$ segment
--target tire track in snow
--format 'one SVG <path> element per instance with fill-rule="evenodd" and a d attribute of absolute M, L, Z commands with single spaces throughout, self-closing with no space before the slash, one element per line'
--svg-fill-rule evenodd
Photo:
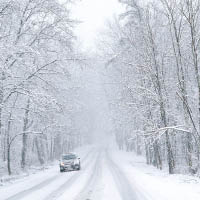
<path fill-rule="evenodd" d="M 118 166 L 111 158 L 108 152 L 106 150 L 105 154 L 106 154 L 105 158 L 106 156 L 107 165 L 112 175 L 118 190 L 122 200 L 146 200 L 146 198 L 144 198 L 137 194 L 137 190 L 136 188 L 134 192 L 134 188 L 131 185 L 127 178 L 123 172 Z"/>
<path fill-rule="evenodd" d="M 98 156 L 95 163 L 93 172 L 90 177 L 89 177 L 87 182 L 84 187 L 78 195 L 76 196 L 74 200 L 90 200 L 94 199 L 97 200 L 96 196 L 98 195 L 98 183 L 100 179 L 99 177 L 101 176 L 102 168 L 102 162 L 101 164 L 102 158 L 102 153 L 101 151 L 98 155 Z"/>
<path fill-rule="evenodd" d="M 6 199 L 7 200 L 19 200 L 25 197 L 26 196 L 27 196 L 36 191 L 41 189 L 42 188 L 47 186 L 54 181 L 55 181 L 64 175 L 60 173 L 52 177 L 47 179 L 36 185 L 28 189 L 22 191 Z M 87 166 L 87 162 L 88 163 L 90 159 L 88 158 L 90 158 L 93 151 L 90 151 L 88 154 L 83 157 L 84 162 L 85 163 L 83 164 Z M 78 174 L 73 174 L 75 175 L 70 176 L 70 179 L 77 175 Z"/>
<path fill-rule="evenodd" d="M 50 193 L 44 200 L 54 200 L 60 197 L 66 190 L 68 188 L 72 186 L 75 181 L 76 183 L 76 181 L 81 175 L 82 173 L 83 175 L 84 171 L 79 171 L 81 172 L 80 174 L 78 173 L 71 177 L 65 182 L 57 189 Z M 92 169 L 94 164 L 96 161 L 91 165 L 92 162 L 89 160 L 86 165 L 86 162 L 85 165 L 88 166 L 92 166 L 91 169 Z M 97 153 L 94 154 L 96 155 Z M 93 156 L 95 157 L 97 156 Z"/>

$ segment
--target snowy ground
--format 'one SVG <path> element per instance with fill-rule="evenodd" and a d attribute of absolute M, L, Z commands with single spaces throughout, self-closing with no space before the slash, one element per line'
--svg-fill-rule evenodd
<path fill-rule="evenodd" d="M 137 193 L 139 197 L 138 199 L 157 200 L 200 200 L 200 178 L 184 175 L 169 175 L 167 171 L 160 171 L 153 167 L 154 166 L 149 166 L 145 164 L 145 159 L 141 157 L 136 156 L 132 153 L 123 152 L 117 151 L 111 151 L 112 158 L 116 163 L 120 159 L 121 161 L 120 168 L 124 173 L 128 180 L 131 185 Z"/>
<path fill-rule="evenodd" d="M 60 173 L 59 171 L 58 164 L 49 169 L 29 176 L 0 187 L 0 200 L 50 200 L 56 199 L 61 200 L 142 200 L 200 200 L 200 179 L 188 176 L 178 175 L 169 176 L 166 172 L 161 172 L 154 168 L 146 165 L 143 158 L 135 156 L 131 153 L 122 152 L 115 150 L 97 147 L 98 148 L 90 147 L 92 148 L 80 149 L 78 152 L 82 161 L 82 171 Z"/>

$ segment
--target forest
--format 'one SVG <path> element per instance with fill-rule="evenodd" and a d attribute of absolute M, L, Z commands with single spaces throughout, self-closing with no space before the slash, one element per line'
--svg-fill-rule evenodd
<path fill-rule="evenodd" d="M 106 73 L 111 81 L 107 87 L 107 93 L 109 98 L 115 129 L 116 140 L 120 149 L 125 149 L 128 151 L 134 151 L 145 156 L 147 164 L 155 165 L 159 170 L 168 167 L 169 174 L 178 173 L 183 173 L 198 174 L 200 167 L 200 71 L 199 73 L 200 57 L 200 1 L 196 0 L 160 0 L 152 1 L 130 0 L 119 0 L 126 8 L 122 14 L 107 24 L 106 33 L 102 38 L 100 43 L 102 55 L 107 58 L 106 65 Z"/>
<path fill-rule="evenodd" d="M 147 165 L 152 165 L 161 170 L 167 167 L 169 174 L 179 173 L 200 175 L 200 45 L 200 0 L 118 0 L 124 11 L 107 22 L 103 30 L 98 34 L 98 49 L 92 53 L 82 50 L 78 44 L 75 29 L 81 22 L 72 17 L 72 5 L 78 1 L 68 0 L 63 1 L 53 0 L 0 0 L 0 140 L 0 174 L 6 173 L 11 174 L 27 170 L 31 166 L 36 164 L 43 165 L 58 159 L 63 152 L 71 151 L 80 146 L 91 143 L 94 138 L 91 133 L 94 129 L 93 118 L 87 105 L 89 85 L 85 84 L 87 78 L 85 70 L 93 66 L 98 67 L 104 78 L 102 81 L 109 107 L 109 114 L 113 127 L 109 134 L 114 134 L 119 150 L 132 151 L 145 157 Z"/>
<path fill-rule="evenodd" d="M 85 66 L 85 56 L 75 48 L 74 43 L 76 39 L 73 30 L 77 22 L 71 18 L 71 12 L 69 8 L 72 2 L 67 0 L 64 5 L 57 1 L 53 0 L 1 0 L 0 3 L 0 106 L 0 173 L 5 173 L 6 168 L 9 174 L 16 173 L 26 169 L 36 163 L 44 166 L 49 161 L 59 159 L 60 155 L 63 151 L 68 151 L 82 144 L 86 140 L 87 128 L 87 119 L 83 123 L 80 117 L 84 112 L 84 108 L 81 102 L 80 95 L 84 88 L 82 81 L 81 67 Z"/>

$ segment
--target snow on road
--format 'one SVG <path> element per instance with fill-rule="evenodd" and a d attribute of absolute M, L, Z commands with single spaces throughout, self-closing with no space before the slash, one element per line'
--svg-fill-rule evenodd
<path fill-rule="evenodd" d="M 115 181 L 116 187 L 117 187 L 121 197 L 121 199 L 126 200 L 131 200 L 136 199 L 134 200 L 140 199 L 138 198 L 137 194 L 137 190 L 134 188 L 132 186 L 129 181 L 124 172 L 120 169 L 119 165 L 119 163 L 120 165 L 122 160 L 120 158 L 120 162 L 114 163 L 108 152 L 106 152 L 106 155 L 107 165 L 109 168 L 112 174 Z M 145 198 L 144 198 L 139 198 L 143 200 L 145 200 Z"/>
<path fill-rule="evenodd" d="M 144 164 L 144 160 L 136 156 L 132 153 L 121 152 L 116 150 L 101 148 L 93 148 L 91 149 L 83 149 L 78 152 L 81 156 L 82 160 L 82 169 L 79 171 L 60 173 L 57 165 L 48 170 L 38 173 L 9 185 L 0 187 L 0 199 L 3 200 L 189 200 L 200 200 L 200 181 L 198 178 L 194 178 L 187 176 L 180 176 L 176 175 L 170 176 Z M 195 181 L 187 183 L 192 180 L 196 180 Z"/>
<path fill-rule="evenodd" d="M 8 199 L 19 199 L 21 200 L 23 196 L 25 196 L 30 193 L 34 193 L 38 190 L 42 188 L 44 189 L 51 183 L 55 181 L 57 185 L 61 179 L 66 176 L 68 178 L 74 174 L 72 173 L 64 174 L 60 174 L 59 170 L 58 165 L 56 165 L 51 168 L 47 170 L 36 173 L 38 174 L 33 174 L 20 180 L 20 179 L 8 185 L 2 186 L 0 188 L 0 198 L 1 200 Z M 87 159 L 90 155 L 87 155 L 92 153 L 92 147 L 88 148 L 77 150 L 77 152 L 84 161 L 85 156 Z"/>

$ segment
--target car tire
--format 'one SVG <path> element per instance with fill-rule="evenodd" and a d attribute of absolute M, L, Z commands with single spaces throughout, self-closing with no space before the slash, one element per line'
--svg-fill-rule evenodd
<path fill-rule="evenodd" d="M 65 171 L 61 169 L 60 170 L 61 173 Z"/>

